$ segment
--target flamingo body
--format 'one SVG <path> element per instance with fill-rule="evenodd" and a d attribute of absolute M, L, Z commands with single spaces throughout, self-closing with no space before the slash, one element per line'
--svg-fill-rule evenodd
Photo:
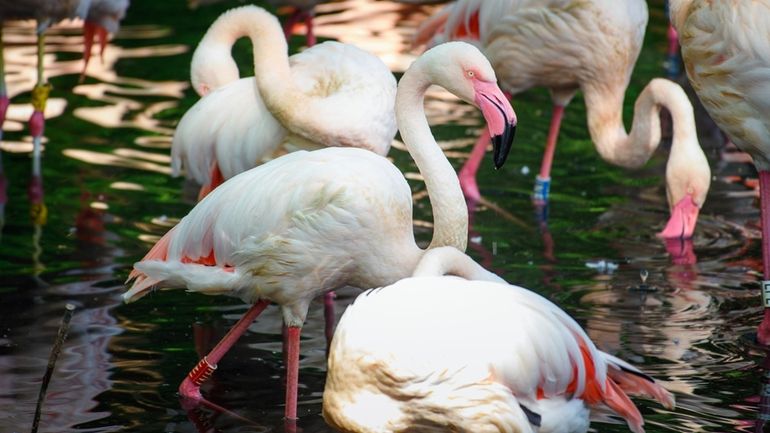
<path fill-rule="evenodd" d="M 589 132 L 599 154 L 607 162 L 629 168 L 638 168 L 645 164 L 660 142 L 660 126 L 657 116 L 662 106 L 672 112 L 674 127 L 671 156 L 666 169 L 667 194 L 671 216 L 662 237 L 691 237 L 694 230 L 698 212 L 705 201 L 710 184 L 710 171 L 707 160 L 697 140 L 692 107 L 682 89 L 673 82 L 656 79 L 648 85 L 637 100 L 632 130 L 626 133 L 622 117 L 624 95 L 641 48 L 648 17 L 646 2 L 641 0 L 460 0 L 451 4 L 424 23 L 416 38 L 417 43 L 458 39 L 474 39 L 488 57 L 500 79 L 502 89 L 514 95 L 536 86 L 547 87 L 551 92 L 555 110 L 543 160 L 538 178 L 540 183 L 550 184 L 550 172 L 563 110 L 578 90 L 582 90 L 586 104 Z M 547 200 L 547 186 L 534 196 L 538 200 Z M 469 173 L 470 180 L 475 184 L 475 173 Z"/>
<path fill-rule="evenodd" d="M 184 288 L 202 293 L 232 295 L 254 304 L 243 318 L 191 372 L 180 387 L 180 394 L 195 402 L 203 401 L 198 387 L 210 376 L 219 360 L 271 300 L 280 304 L 288 328 L 286 418 L 292 420 L 297 418 L 297 385 L 299 354 L 299 335 L 311 299 L 321 293 L 345 285 L 372 287 L 391 283 L 410 274 L 425 251 L 417 246 L 412 233 L 412 192 L 399 170 L 384 157 L 363 148 L 335 147 L 286 155 L 233 177 L 206 197 L 152 248 L 129 276 L 133 286 L 123 295 L 126 301 L 136 300 L 154 287 Z M 429 248 L 453 246 L 464 251 L 467 244 L 468 217 L 459 183 L 452 167 L 433 138 L 424 113 L 424 93 L 431 84 L 438 84 L 479 108 L 487 121 L 496 151 L 496 163 L 502 164 L 510 148 L 517 117 L 496 84 L 494 72 L 485 57 L 471 45 L 456 43 L 436 47 L 419 58 L 402 77 L 396 103 L 396 113 L 404 142 L 424 178 L 434 212 L 434 234 Z"/>
<path fill-rule="evenodd" d="M 411 191 L 400 171 L 386 159 L 366 150 L 351 148 L 329 148 L 311 152 L 301 151 L 284 156 L 236 176 L 215 190 L 195 207 L 160 243 L 164 248 L 161 260 L 146 260 L 136 265 L 138 280 L 124 298 L 132 300 L 144 294 L 148 287 L 160 283 L 162 287 L 176 287 L 206 294 L 224 294 L 238 297 L 248 304 L 265 298 L 283 306 L 286 324 L 301 327 L 310 301 L 320 293 L 348 284 L 360 287 L 372 287 L 384 281 L 393 282 L 410 274 L 419 251 L 413 238 Z"/>
<path fill-rule="evenodd" d="M 770 107 L 770 52 L 766 38 L 770 31 L 770 0 L 713 2 L 696 0 L 670 0 L 671 18 L 680 38 L 682 56 L 688 77 L 703 105 L 722 131 L 742 150 L 750 154 L 759 173 L 763 268 L 764 280 L 762 297 L 764 310 L 763 319 L 758 329 L 757 338 L 761 344 L 770 345 L 770 290 L 766 284 L 770 279 L 770 119 L 767 114 Z"/>
<path fill-rule="evenodd" d="M 457 277 L 427 276 L 404 279 L 388 287 L 366 291 L 346 310 L 337 327 L 330 350 L 328 372 L 324 397 L 324 418 L 332 425 L 345 432 L 455 431 L 460 432 L 586 432 L 589 426 L 589 406 L 604 403 L 626 418 L 633 432 L 643 432 L 643 418 L 625 394 L 634 392 L 657 398 L 668 407 L 674 407 L 673 397 L 652 379 L 626 363 L 598 350 L 578 324 L 554 304 L 529 290 L 497 281 L 470 281 Z"/>
<path fill-rule="evenodd" d="M 256 15 L 250 8 L 241 8 L 227 13 L 214 23 L 194 54 L 192 76 L 195 89 L 206 95 L 187 112 L 178 125 L 172 144 L 172 165 L 176 174 L 186 167 L 187 175 L 203 185 L 210 184 L 215 166 L 225 180 L 268 159 L 283 143 L 285 150 L 310 149 L 331 146 L 353 146 L 367 149 L 382 155 L 386 154 L 396 130 L 394 110 L 396 85 L 392 73 L 378 58 L 353 46 L 334 42 L 325 42 L 288 58 L 290 73 L 280 80 L 290 80 L 295 90 L 291 95 L 281 94 L 265 96 L 265 90 L 254 77 L 234 81 L 238 71 L 229 55 L 229 47 L 238 35 L 249 32 L 242 27 L 253 24 L 243 22 L 246 16 L 272 24 L 251 39 L 256 44 L 266 44 L 281 37 L 280 28 L 274 18 L 265 13 Z M 255 47 L 255 56 L 269 57 L 264 51 Z M 305 114 L 298 114 L 298 107 L 308 107 Z M 260 74 L 260 69 L 255 62 L 255 70 Z"/>

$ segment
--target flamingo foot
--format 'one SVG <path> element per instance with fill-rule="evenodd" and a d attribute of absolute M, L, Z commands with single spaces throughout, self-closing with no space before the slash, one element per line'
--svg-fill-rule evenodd
<path fill-rule="evenodd" d="M 536 178 L 532 199 L 536 206 L 542 206 L 547 209 L 546 203 L 547 204 L 549 199 L 551 178 L 544 178 L 539 175 Z M 547 221 L 547 215 L 545 219 Z"/>
<path fill-rule="evenodd" d="M 204 399 L 200 391 L 200 386 L 209 379 L 218 366 L 212 365 L 208 362 L 207 357 L 203 357 L 195 367 L 190 372 L 179 387 L 179 393 L 183 400 L 194 405 L 200 404 Z"/>

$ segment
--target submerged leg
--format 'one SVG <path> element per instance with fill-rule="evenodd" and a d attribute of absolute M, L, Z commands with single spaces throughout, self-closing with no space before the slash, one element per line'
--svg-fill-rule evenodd
<path fill-rule="evenodd" d="M 298 8 L 293 8 L 293 10 L 286 21 L 283 26 L 284 34 L 287 41 L 290 40 L 293 31 L 297 24 L 301 21 L 302 17 L 302 11 Z"/>
<path fill-rule="evenodd" d="M 533 195 L 533 200 L 537 203 L 543 203 L 548 201 L 550 188 L 550 173 L 560 129 L 565 107 L 564 105 L 555 104 L 553 107 L 552 117 L 546 144 L 539 174 L 536 179 L 536 183 Z"/>
<path fill-rule="evenodd" d="M 32 103 L 34 111 L 29 120 L 29 125 L 30 133 L 33 138 L 33 157 L 39 157 L 41 150 L 41 142 L 44 129 L 44 112 L 49 94 L 51 90 L 51 85 L 45 82 L 43 59 L 44 55 L 45 37 L 44 31 L 38 34 L 38 49 L 37 82 L 32 91 Z"/>
<path fill-rule="evenodd" d="M 758 329 L 757 338 L 760 344 L 766 345 L 770 345 L 770 171 L 759 171 L 760 191 L 761 224 L 762 234 L 762 249 L 763 267 L 762 298 L 764 310 L 763 317 Z"/>
<path fill-rule="evenodd" d="M 667 30 L 668 47 L 666 60 L 664 63 L 664 68 L 668 77 L 669 78 L 673 79 L 679 76 L 681 72 L 679 51 L 680 49 L 678 39 L 678 33 L 671 23 L 670 18 Z M 668 1 L 666 1 L 666 15 L 668 18 L 669 12 L 669 8 Z"/>
<path fill-rule="evenodd" d="M 458 175 L 461 188 L 466 198 L 469 203 L 470 207 L 475 207 L 475 204 L 478 203 L 481 197 L 476 180 L 477 171 L 484 156 L 491 139 L 488 129 L 484 128 L 481 134 L 475 144 L 468 159 L 461 169 Z"/>
<path fill-rule="evenodd" d="M 212 350 L 208 355 L 203 357 L 196 366 L 192 369 L 179 387 L 179 391 L 182 397 L 197 403 L 203 400 L 200 391 L 200 387 L 211 375 L 217 367 L 217 364 L 233 345 L 248 328 L 258 315 L 269 305 L 269 301 L 259 301 L 253 305 Z"/>
<path fill-rule="evenodd" d="M 298 382 L 299 358 L 299 349 L 301 328 L 296 326 L 287 327 L 288 342 L 287 346 L 286 381 L 285 418 L 290 421 L 297 419 Z"/>

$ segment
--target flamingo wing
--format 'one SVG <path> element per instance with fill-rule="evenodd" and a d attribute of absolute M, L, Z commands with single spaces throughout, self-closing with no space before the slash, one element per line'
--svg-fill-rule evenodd
<path fill-rule="evenodd" d="M 770 169 L 770 122 L 766 114 L 770 108 L 770 53 L 767 49 L 767 36 L 770 32 L 770 1 L 764 0 L 737 4 L 729 2 L 694 2 L 686 18 L 677 24 L 682 42 L 682 51 L 690 80 L 705 108 L 736 145 L 753 156 L 758 168 L 765 170 Z"/>
<path fill-rule="evenodd" d="M 239 79 L 216 90 L 198 101 L 181 119 L 174 134 L 172 145 L 172 168 L 175 175 L 179 175 L 184 168 L 188 177 L 203 185 L 209 184 L 212 179 L 212 167 L 215 163 L 225 180 L 251 168 L 272 154 L 284 140 L 286 131 L 267 109 L 258 92 L 254 78 Z"/>
<path fill-rule="evenodd" d="M 640 372 L 629 365 L 599 351 L 578 324 L 554 304 L 533 292 L 519 287 L 489 282 L 469 281 L 453 277 L 421 277 L 401 281 L 385 288 L 367 291 L 346 311 L 338 326 L 332 346 L 330 374 L 333 362 L 363 362 L 362 370 L 373 376 L 374 385 L 386 394 L 414 399 L 422 394 L 428 399 L 441 395 L 444 405 L 459 407 L 464 395 L 473 395 L 475 405 L 494 404 L 501 419 L 520 420 L 527 413 L 518 406 L 523 406 L 537 413 L 546 401 L 560 401 L 563 408 L 574 396 L 590 404 L 606 404 L 625 418 L 634 431 L 642 431 L 643 418 L 613 376 L 639 376 Z M 655 389 L 653 396 L 666 396 L 666 403 L 673 403 L 669 394 L 653 381 L 645 390 Z M 329 387 L 345 387 L 344 381 L 362 380 L 353 377 L 339 378 L 332 376 Z M 544 422 L 552 424 L 553 414 L 542 414 Z M 573 407 L 571 413 L 580 414 L 579 408 Z M 623 383 L 633 387 L 630 378 Z M 508 410 L 500 409 L 499 404 L 507 405 Z M 355 370 L 343 374 L 355 376 Z M 410 400 L 411 407 L 419 404 Z"/>
<path fill-rule="evenodd" d="M 408 185 L 396 167 L 385 159 L 369 151 L 347 148 L 331 148 L 312 152 L 294 152 L 233 177 L 208 195 L 153 247 L 145 258 L 136 264 L 129 278 L 134 283 L 123 298 L 133 302 L 154 287 L 183 288 L 208 294 L 228 294 L 252 302 L 262 297 L 282 303 L 302 293 L 310 299 L 320 292 L 334 287 L 343 271 L 372 250 L 371 242 L 383 242 L 379 237 L 394 236 L 382 216 L 383 206 L 405 207 L 411 217 L 411 197 Z M 411 218 L 396 224 L 395 231 L 411 234 Z"/>
<path fill-rule="evenodd" d="M 359 147 L 382 155 L 386 155 L 397 130 L 395 119 L 395 104 L 396 82 L 392 72 L 379 58 L 354 46 L 329 40 L 290 57 L 293 80 L 305 96 L 303 104 L 310 119 L 308 130 L 295 130 L 293 125 L 286 125 L 291 132 L 308 140 L 326 146 Z"/>

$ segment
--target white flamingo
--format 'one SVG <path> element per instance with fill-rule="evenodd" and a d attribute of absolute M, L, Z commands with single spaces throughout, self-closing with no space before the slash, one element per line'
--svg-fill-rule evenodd
<path fill-rule="evenodd" d="M 643 432 L 644 419 L 625 393 L 654 397 L 669 409 L 674 407 L 674 397 L 650 377 L 629 364 L 599 350 L 576 322 L 552 302 L 529 290 L 508 284 L 451 246 L 427 251 L 412 277 L 388 286 L 364 292 L 347 308 L 338 325 L 330 348 L 327 377 L 323 398 L 323 415 L 327 422 L 343 432 L 372 433 L 378 432 L 441 431 L 484 433 L 523 432 L 586 432 L 589 426 L 589 406 L 604 404 L 625 419 L 633 432 Z"/>
<path fill-rule="evenodd" d="M 202 184 L 201 197 L 225 180 L 256 165 L 269 156 L 285 141 L 296 147 L 355 146 L 386 155 L 396 131 L 394 109 L 396 85 L 394 77 L 384 63 L 374 56 L 350 45 L 327 41 L 288 58 L 288 48 L 277 19 L 262 9 L 254 6 L 246 6 L 226 12 L 213 23 L 194 53 L 192 64 L 192 83 L 199 94 L 208 96 L 198 101 L 184 116 L 177 126 L 172 145 L 172 166 L 177 175 L 184 166 L 188 176 Z M 241 36 L 250 36 L 253 45 L 255 77 L 238 79 L 238 70 L 230 54 L 231 45 Z"/>
<path fill-rule="evenodd" d="M 679 34 L 682 54 L 688 77 L 705 108 L 720 128 L 740 149 L 750 154 L 759 173 L 762 228 L 763 275 L 763 296 L 764 316 L 758 331 L 758 340 L 765 345 L 770 344 L 770 256 L 770 118 L 767 114 L 770 100 L 770 53 L 767 37 L 770 33 L 770 0 L 750 1 L 712 2 L 697 0 L 670 0 L 669 4 L 672 20 Z"/>
<path fill-rule="evenodd" d="M 636 100 L 632 130 L 626 133 L 622 117 L 624 95 L 640 50 L 648 17 L 646 2 L 640 0 L 460 0 L 443 9 L 426 22 L 418 33 L 417 41 L 467 39 L 479 44 L 497 72 L 503 89 L 513 95 L 537 86 L 549 87 L 554 104 L 552 121 L 535 190 L 535 201 L 547 201 L 550 184 L 550 172 L 564 108 L 579 89 L 584 94 L 589 132 L 599 154 L 607 162 L 629 168 L 637 168 L 645 164 L 659 144 L 661 132 L 658 116 L 661 107 L 668 109 L 673 119 L 674 132 L 671 151 L 666 169 L 667 195 L 671 216 L 661 235 L 668 238 L 692 236 L 700 209 L 705 201 L 710 184 L 710 168 L 697 139 L 692 107 L 682 88 L 669 80 L 653 79 Z M 460 180 L 468 197 L 477 200 L 480 196 L 475 180 L 475 173 L 489 138 L 482 135 L 474 148 L 472 156 L 460 172 Z"/>
<path fill-rule="evenodd" d="M 155 287 L 184 288 L 194 292 L 235 296 L 254 305 L 214 350 L 197 365 L 179 388 L 183 395 L 202 402 L 199 386 L 249 323 L 272 301 L 281 305 L 284 320 L 288 328 L 286 418 L 296 418 L 299 335 L 310 301 L 319 294 L 346 285 L 366 288 L 389 284 L 410 275 L 425 251 L 416 245 L 412 231 L 412 192 L 400 171 L 385 158 L 370 151 L 356 148 L 328 148 L 310 152 L 294 152 L 231 178 L 203 200 L 155 245 L 129 276 L 134 285 L 123 295 L 126 301 L 136 300 Z M 467 211 L 459 184 L 453 169 L 432 136 L 424 113 L 423 98 L 428 85 L 437 84 L 481 109 L 497 147 L 496 164 L 502 164 L 510 147 L 516 115 L 498 87 L 492 67 L 480 52 L 468 44 L 456 43 L 440 45 L 418 58 L 400 80 L 396 108 L 402 138 L 424 178 L 433 209 L 435 231 L 429 248 L 449 245 L 465 250 L 467 239 Z M 273 64 L 275 78 L 292 76 L 288 62 Z"/>

